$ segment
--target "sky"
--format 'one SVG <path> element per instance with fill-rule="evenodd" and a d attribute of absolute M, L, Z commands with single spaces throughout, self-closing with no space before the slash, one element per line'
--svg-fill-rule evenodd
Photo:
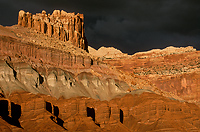
<path fill-rule="evenodd" d="M 109 47 L 111 46 L 121 50 L 122 52 L 130 54 L 141 51 L 145 51 L 158 48 L 164 48 L 170 46 L 180 47 L 191 46 L 200 50 L 200 0 L 0 0 L 0 25 L 8 26 L 17 24 L 18 11 L 21 10 L 35 14 L 45 10 L 49 13 L 52 13 L 54 9 L 64 10 L 68 12 L 72 12 L 84 14 L 85 18 L 85 35 L 88 41 L 89 45 L 97 49 L 102 46 Z"/>

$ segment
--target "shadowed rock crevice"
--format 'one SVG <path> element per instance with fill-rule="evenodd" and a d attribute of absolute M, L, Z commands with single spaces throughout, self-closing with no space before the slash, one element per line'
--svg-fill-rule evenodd
<path fill-rule="evenodd" d="M 46 110 L 52 114 L 52 117 L 51 115 L 50 119 L 57 124 L 62 127 L 66 130 L 68 130 L 63 126 L 64 122 L 61 118 L 57 117 L 59 116 L 59 110 L 58 106 L 55 106 L 51 104 L 51 103 L 46 101 L 45 104 L 46 102 Z"/>
<path fill-rule="evenodd" d="M 86 108 L 87 112 L 87 117 L 91 117 L 95 124 L 100 127 L 100 124 L 96 123 L 95 118 L 95 109 L 93 108 L 88 107 Z"/>
<path fill-rule="evenodd" d="M 93 60 L 91 58 L 91 65 L 93 65 Z"/>
<path fill-rule="evenodd" d="M 13 68 L 13 74 L 15 79 L 17 79 L 17 73 Z"/>
<path fill-rule="evenodd" d="M 111 116 L 111 107 L 109 107 L 109 119 Z"/>
<path fill-rule="evenodd" d="M 48 112 L 52 113 L 52 106 L 50 102 L 46 102 L 46 109 Z"/>
<path fill-rule="evenodd" d="M 124 114 L 122 110 L 120 108 L 120 121 L 123 125 L 124 119 Z"/>
<path fill-rule="evenodd" d="M 8 101 L 6 100 L 0 100 L 0 105 L 1 107 L 0 112 L 0 116 L 4 117 L 9 115 L 8 106 Z"/>
<path fill-rule="evenodd" d="M 53 106 L 54 108 L 54 114 L 57 118 L 59 114 L 59 108 L 57 106 Z"/>
<path fill-rule="evenodd" d="M 64 122 L 63 120 L 57 117 L 53 116 L 51 116 L 50 119 L 57 124 L 66 130 L 68 130 L 63 126 Z"/>
<path fill-rule="evenodd" d="M 21 106 L 12 102 L 10 102 L 6 100 L 0 100 L 0 115 L 2 118 L 3 119 L 8 123 L 12 125 L 16 126 L 20 128 L 22 128 L 22 126 L 20 124 L 19 119 L 21 116 Z"/>
<path fill-rule="evenodd" d="M 5 96 L 4 92 L 0 86 L 0 98 L 5 98 Z"/>
<path fill-rule="evenodd" d="M 94 108 L 91 108 L 87 107 L 87 117 L 91 117 L 94 122 L 95 122 L 95 112 Z"/>
<path fill-rule="evenodd" d="M 11 103 L 11 118 L 12 116 L 11 120 L 11 124 L 12 124 L 18 127 L 22 128 L 19 122 L 20 121 L 18 121 L 21 116 L 21 106 L 12 102 Z"/>
<path fill-rule="evenodd" d="M 13 65 L 11 62 L 10 64 L 11 58 L 12 57 L 8 56 L 6 62 L 5 60 L 6 63 L 9 67 L 10 68 L 13 70 L 13 74 L 15 79 L 17 79 L 17 72 L 14 70 Z"/>
<path fill-rule="evenodd" d="M 3 93 L 0 93 L 0 97 L 3 98 L 5 97 Z"/>
<path fill-rule="evenodd" d="M 44 80 L 44 79 L 39 73 L 39 84 L 43 84 Z"/>

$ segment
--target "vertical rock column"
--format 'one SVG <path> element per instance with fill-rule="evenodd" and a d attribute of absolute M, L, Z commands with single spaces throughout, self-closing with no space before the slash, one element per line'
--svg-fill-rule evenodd
<path fill-rule="evenodd" d="M 29 27 L 27 28 L 32 28 L 32 14 L 28 12 L 26 14 L 28 22 L 27 26 Z"/>
<path fill-rule="evenodd" d="M 54 24 L 53 28 L 54 36 L 59 39 L 60 37 L 60 28 L 59 23 L 55 23 L 57 24 Z"/>
<path fill-rule="evenodd" d="M 27 26 L 27 20 L 26 13 L 22 10 L 19 11 L 18 20 L 18 25 L 25 27 Z"/>
<path fill-rule="evenodd" d="M 53 27 L 51 23 L 49 23 L 51 22 L 47 23 L 47 34 L 50 36 L 52 36 L 53 32 Z"/>
<path fill-rule="evenodd" d="M 63 24 L 63 28 L 64 38 L 65 36 L 64 41 L 68 41 L 69 39 L 69 20 L 67 19 L 65 19 Z"/>
<path fill-rule="evenodd" d="M 33 15 L 33 19 L 34 29 L 40 32 L 41 30 L 41 21 L 38 15 L 36 14 L 37 15 Z"/>
<path fill-rule="evenodd" d="M 71 18 L 69 21 L 69 41 L 71 41 L 74 45 L 74 18 Z"/>
<path fill-rule="evenodd" d="M 80 17 L 79 30 L 81 35 L 80 42 L 80 48 L 85 49 L 86 46 L 85 45 L 84 41 L 85 37 L 84 32 L 84 15 L 82 14 L 79 15 Z"/>
<path fill-rule="evenodd" d="M 66 41 L 66 36 L 64 28 L 61 26 L 60 27 L 60 40 L 65 41 Z"/>
<path fill-rule="evenodd" d="M 75 46 L 79 47 L 80 49 L 80 41 L 81 35 L 80 37 L 79 26 L 80 22 L 79 13 L 75 19 L 75 30 L 74 34 L 75 42 Z"/>
<path fill-rule="evenodd" d="M 46 11 L 43 10 L 42 12 L 41 21 L 41 31 L 42 33 L 46 33 L 47 29 L 47 25 L 45 21 L 45 18 L 47 22 L 47 18 Z"/>
<path fill-rule="evenodd" d="M 45 33 L 46 32 L 45 28 L 46 24 L 45 26 L 46 23 L 43 21 L 41 21 L 41 33 Z"/>

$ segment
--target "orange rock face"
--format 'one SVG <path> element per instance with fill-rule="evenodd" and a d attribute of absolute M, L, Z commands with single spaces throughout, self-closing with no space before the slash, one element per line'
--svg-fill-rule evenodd
<path fill-rule="evenodd" d="M 1 113 L 7 113 L 5 114 L 1 114 L 1 116 L 4 121 L 0 120 L 5 125 L 1 125 L 1 130 L 17 131 L 44 131 L 48 130 L 55 131 L 128 131 L 176 131 L 198 131 L 200 128 L 200 118 L 199 116 L 200 108 L 192 104 L 186 103 L 182 103 L 178 101 L 173 100 L 151 93 L 144 93 L 140 95 L 135 94 L 133 95 L 130 94 L 125 96 L 122 98 L 117 98 L 110 101 L 100 101 L 89 98 L 82 97 L 76 98 L 66 99 L 60 98 L 58 100 L 49 96 L 43 95 L 36 95 L 24 92 L 20 93 L 18 92 L 10 95 L 9 99 L 0 98 Z"/>
<path fill-rule="evenodd" d="M 176 49 L 176 48 L 169 50 L 167 48 L 161 51 L 153 51 L 149 52 L 137 53 L 131 57 L 127 59 L 115 59 L 107 60 L 103 61 L 114 66 L 118 69 L 126 73 L 138 78 L 145 80 L 154 85 L 159 89 L 169 92 L 182 98 L 185 100 L 197 103 L 198 105 L 200 102 L 200 87 L 199 83 L 200 79 L 200 52 L 195 50 L 191 47 Z"/>
<path fill-rule="evenodd" d="M 58 10 L 54 10 L 52 14 L 51 15 L 49 14 L 47 15 L 45 11 L 42 11 L 42 13 L 38 13 L 34 15 L 28 12 L 27 13 L 22 10 L 19 11 L 18 20 L 18 25 L 35 29 L 35 30 L 45 34 L 48 34 L 49 36 L 53 36 L 63 41 L 68 41 L 72 42 L 72 44 L 78 47 L 87 51 L 88 51 L 88 46 L 87 41 L 84 34 L 84 18 L 83 14 L 68 13 L 62 10 L 63 11 Z"/>
<path fill-rule="evenodd" d="M 30 59 L 33 61 L 37 62 L 41 62 L 45 64 L 49 64 L 57 67 L 68 68 L 73 68 L 77 67 L 82 68 L 88 68 L 92 65 L 91 64 L 92 59 L 88 56 L 74 55 L 73 53 L 57 50 L 50 48 L 40 46 L 29 43 L 23 43 L 13 38 L 4 36 L 0 36 L 0 50 L 1 54 L 5 54 L 10 56 L 21 55 Z"/>

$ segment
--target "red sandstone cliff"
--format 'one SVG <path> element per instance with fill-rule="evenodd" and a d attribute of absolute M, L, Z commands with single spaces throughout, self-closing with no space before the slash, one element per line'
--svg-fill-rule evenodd
<path fill-rule="evenodd" d="M 78 47 L 87 51 L 88 51 L 88 46 L 87 41 L 85 37 L 84 24 L 84 18 L 83 14 L 68 13 L 62 10 L 63 11 L 58 10 L 54 10 L 52 14 L 46 14 L 46 11 L 42 11 L 42 13 L 38 13 L 34 15 L 31 14 L 33 13 L 25 12 L 22 9 L 20 12 L 19 10 L 18 21 L 18 25 L 25 27 L 33 28 L 34 29 L 42 33 L 48 34 L 49 36 L 53 36 L 63 41 L 68 41 L 72 42 L 72 44 Z"/>
<path fill-rule="evenodd" d="M 55 131 L 121 131 L 137 131 L 141 132 L 146 131 L 199 131 L 200 127 L 199 113 L 200 111 L 199 107 L 192 104 L 186 103 L 182 103 L 178 101 L 173 100 L 151 93 L 144 93 L 140 95 L 127 95 L 122 98 L 117 98 L 110 101 L 100 101 L 89 98 L 82 97 L 78 98 L 72 98 L 67 100 L 62 98 L 58 100 L 49 96 L 41 95 L 36 95 L 24 92 L 25 93 L 15 93 L 10 95 L 9 99 L 0 98 L 1 113 L 2 119 L 0 118 L 1 125 L 0 126 L 0 130 L 5 131 L 24 131 L 28 130 L 35 131 L 44 131 L 48 130 Z"/>

